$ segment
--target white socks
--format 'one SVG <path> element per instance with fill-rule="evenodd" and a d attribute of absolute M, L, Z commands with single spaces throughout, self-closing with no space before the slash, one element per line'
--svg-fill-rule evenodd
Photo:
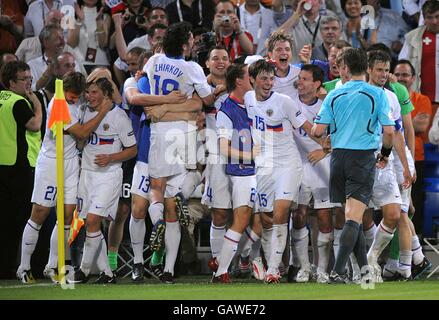
<path fill-rule="evenodd" d="M 327 233 L 323 233 L 319 231 L 317 240 L 318 252 L 318 269 L 322 272 L 327 272 L 330 257 L 331 247 L 331 243 L 333 240 L 333 233 L 331 232 Z"/>
<path fill-rule="evenodd" d="M 260 239 L 260 237 L 255 233 L 253 231 L 250 227 L 247 227 L 242 237 L 244 241 L 244 244 L 241 252 L 241 256 L 243 257 L 247 257 L 250 255 L 250 251 L 253 247 L 255 243 L 257 243 Z"/>
<path fill-rule="evenodd" d="M 297 252 L 298 258 L 300 262 L 300 265 L 301 269 L 305 269 L 309 270 L 310 269 L 310 265 L 308 252 L 309 242 L 309 233 L 308 228 L 304 227 L 300 229 L 292 229 L 292 235 L 294 243 L 295 248 Z"/>
<path fill-rule="evenodd" d="M 100 240 L 101 238 L 100 246 L 99 244 L 97 255 L 97 259 L 96 264 L 100 272 L 101 271 L 102 271 L 107 275 L 111 277 L 113 276 L 113 271 L 112 273 L 111 268 L 108 261 L 107 251 L 107 247 L 105 239 L 103 234 L 101 232 Z"/>
<path fill-rule="evenodd" d="M 174 276 L 174 270 L 175 262 L 177 257 L 180 244 L 181 234 L 180 223 L 177 221 L 166 221 L 165 240 L 165 248 L 166 252 L 165 265 L 164 272 L 169 272 Z"/>
<path fill-rule="evenodd" d="M 262 247 L 264 252 L 264 256 L 266 261 L 270 261 L 271 253 L 271 242 L 273 230 L 273 228 L 267 229 L 263 228 L 261 242 Z"/>
<path fill-rule="evenodd" d="M 283 224 L 273 224 L 273 229 L 271 241 L 272 243 L 271 251 L 271 255 L 269 260 L 267 274 L 277 274 L 279 271 L 279 266 L 282 260 L 283 253 L 285 249 L 287 239 L 288 231 L 288 224 L 287 223 Z"/>
<path fill-rule="evenodd" d="M 373 224 L 372 227 L 367 230 L 363 230 L 366 242 L 367 250 L 368 250 L 371 248 L 375 235 L 377 228 L 375 224 Z"/>
<path fill-rule="evenodd" d="M 226 226 L 215 226 L 212 221 L 210 231 L 210 241 L 212 257 L 218 257 L 221 251 L 223 245 L 224 239 L 224 237 L 226 233 Z"/>
<path fill-rule="evenodd" d="M 394 234 L 395 229 L 392 229 L 384 225 L 382 220 L 375 234 L 375 237 L 371 247 L 368 252 L 367 257 L 369 265 L 373 265 L 377 264 L 377 260 L 379 256 L 392 239 Z"/>
<path fill-rule="evenodd" d="M 417 235 L 413 235 L 415 236 L 412 236 L 412 247 L 413 257 L 412 255 L 413 264 L 417 265 L 419 264 L 423 261 L 424 257 L 424 255 L 422 251 L 422 247 L 420 244 L 419 239 Z"/>
<path fill-rule="evenodd" d="M 411 276 L 411 269 L 412 255 L 412 251 L 410 250 L 400 250 L 400 254 L 398 271 L 405 277 L 408 278 Z"/>
<path fill-rule="evenodd" d="M 83 255 L 80 268 L 86 276 L 90 273 L 90 270 L 94 260 L 101 254 L 97 251 L 102 249 L 101 245 L 104 241 L 101 231 L 92 233 L 90 232 L 86 232 L 86 237 L 83 251 Z M 108 260 L 106 259 L 106 260 L 108 264 Z"/>
<path fill-rule="evenodd" d="M 47 265 L 50 268 L 56 268 L 58 264 L 58 223 L 56 223 L 52 231 L 51 237 L 50 240 L 50 246 L 49 259 Z M 65 260 L 70 260 L 70 248 L 68 244 L 68 239 L 70 231 L 70 225 L 64 225 L 64 236 L 65 256 Z"/>
<path fill-rule="evenodd" d="M 158 202 L 154 202 L 149 206 L 148 211 L 153 225 L 155 225 L 159 220 L 163 219 L 164 206 L 163 203 Z"/>
<path fill-rule="evenodd" d="M 242 234 L 239 233 L 230 229 L 228 229 L 224 237 L 224 241 L 219 258 L 219 266 L 217 271 L 215 275 L 219 276 L 227 272 L 230 264 L 236 252 L 239 242 L 241 238 Z"/>
<path fill-rule="evenodd" d="M 144 261 L 143 257 L 144 239 L 145 241 L 146 228 L 144 219 L 137 219 L 131 215 L 129 225 L 129 229 L 131 241 L 131 245 L 133 250 L 134 256 L 134 264 L 143 263 Z"/>
<path fill-rule="evenodd" d="M 30 264 L 31 256 L 35 249 L 38 240 L 39 234 L 39 230 L 41 229 L 41 225 L 36 224 L 30 219 L 29 219 L 24 229 L 22 239 L 21 259 L 20 268 L 22 270 L 30 270 Z M 6 243 L 2 245 L 7 245 Z"/>

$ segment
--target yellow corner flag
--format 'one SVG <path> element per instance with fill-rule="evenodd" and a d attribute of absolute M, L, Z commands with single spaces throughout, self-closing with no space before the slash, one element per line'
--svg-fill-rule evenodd
<path fill-rule="evenodd" d="M 57 173 L 57 210 L 58 232 L 58 267 L 59 281 L 63 286 L 65 283 L 65 258 L 64 235 L 64 156 L 63 133 L 64 124 L 70 123 L 71 119 L 68 107 L 65 98 L 63 88 L 63 80 L 56 79 L 55 94 L 48 125 L 56 137 L 56 151 Z"/>

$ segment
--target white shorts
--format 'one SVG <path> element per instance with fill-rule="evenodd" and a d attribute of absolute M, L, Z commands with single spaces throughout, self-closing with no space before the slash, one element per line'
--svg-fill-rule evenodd
<path fill-rule="evenodd" d="M 188 174 L 188 170 L 185 170 L 181 173 L 167 178 L 166 187 L 165 191 L 164 198 L 171 198 L 175 197 L 176 194 L 182 191 L 182 187 L 185 179 Z"/>
<path fill-rule="evenodd" d="M 207 163 L 206 168 L 206 177 L 205 190 L 202 199 L 202 204 L 204 204 L 211 208 L 226 209 L 232 208 L 231 182 L 229 176 L 225 172 L 225 164 L 215 164 Z"/>
<path fill-rule="evenodd" d="M 404 181 L 402 162 L 396 156 L 393 162 L 393 166 L 396 177 L 397 182 L 400 190 L 402 203 L 401 208 L 402 211 L 407 213 L 409 209 L 410 202 L 411 196 L 411 188 L 407 189 L 402 189 L 402 185 Z M 406 145 L 405 152 L 406 150 L 406 155 L 408 162 L 408 166 L 411 174 L 413 175 L 415 171 L 415 166 L 412 155 L 407 146 Z"/>
<path fill-rule="evenodd" d="M 303 176 L 302 183 L 299 190 L 298 204 L 303 205 L 309 205 L 313 201 L 313 209 L 324 209 L 342 206 L 339 204 L 334 204 L 330 202 L 329 191 L 329 174 L 330 158 L 326 157 L 320 161 L 314 166 L 309 162 L 304 162 L 303 167 Z"/>
<path fill-rule="evenodd" d="M 47 157 L 40 153 L 38 157 L 36 165 L 34 187 L 31 202 L 46 207 L 55 207 L 57 198 L 57 180 L 56 159 Z M 75 157 L 73 158 L 64 160 L 64 204 L 77 204 L 79 173 L 79 157 Z"/>
<path fill-rule="evenodd" d="M 170 177 L 182 173 L 186 170 L 184 160 L 185 137 L 180 133 L 179 135 L 171 133 L 173 132 L 169 130 L 167 134 L 151 134 L 150 141 L 150 148 L 148 161 L 149 163 L 149 173 L 152 178 Z"/>
<path fill-rule="evenodd" d="M 247 206 L 251 208 L 254 208 L 257 195 L 256 187 L 257 183 L 255 174 L 250 176 L 228 176 L 230 181 L 232 202 L 233 210 L 242 206 Z"/>
<path fill-rule="evenodd" d="M 190 170 L 196 169 L 197 155 L 197 132 L 196 128 L 193 124 L 187 123 L 187 131 L 183 132 L 180 130 L 168 130 L 165 132 L 158 134 L 152 133 L 150 138 L 149 167 L 150 176 L 155 178 L 168 177 L 182 173 L 185 169 Z"/>
<path fill-rule="evenodd" d="M 299 190 L 302 180 L 303 169 L 301 165 L 296 167 L 273 167 L 275 168 L 258 167 L 256 170 L 257 183 L 258 197 L 256 205 L 256 212 L 272 212 L 275 199 L 276 200 L 287 200 L 297 202 L 298 200 Z"/>
<path fill-rule="evenodd" d="M 402 204 L 400 191 L 394 174 L 393 167 L 393 161 L 390 161 L 384 169 L 376 169 L 374 182 L 372 196 L 368 207 L 377 209 L 389 204 Z"/>
<path fill-rule="evenodd" d="M 108 216 L 115 220 L 119 198 L 121 194 L 123 172 L 121 167 L 116 170 L 108 172 L 98 172 L 87 170 L 82 170 L 79 183 L 78 202 L 78 213 L 81 218 L 86 218 L 88 213 L 90 213 L 107 218 Z"/>
<path fill-rule="evenodd" d="M 148 169 L 148 164 L 141 161 L 137 161 L 134 168 L 133 177 L 131 185 L 131 194 L 135 194 L 149 200 L 150 180 Z"/>

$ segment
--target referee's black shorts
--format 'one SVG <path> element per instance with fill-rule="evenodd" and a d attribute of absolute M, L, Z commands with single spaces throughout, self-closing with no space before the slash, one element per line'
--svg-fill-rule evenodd
<path fill-rule="evenodd" d="M 345 203 L 347 198 L 351 197 L 368 205 L 372 195 L 375 173 L 376 163 L 374 150 L 360 150 L 338 149 L 334 149 L 331 154 L 330 171 L 330 198 L 332 203 Z"/>

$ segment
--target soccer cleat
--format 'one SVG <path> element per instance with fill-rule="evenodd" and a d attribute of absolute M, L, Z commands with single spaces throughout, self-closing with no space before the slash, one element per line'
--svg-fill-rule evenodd
<path fill-rule="evenodd" d="M 301 268 L 298 272 L 296 278 L 296 282 L 300 283 L 304 283 L 309 282 L 310 276 L 310 269 L 308 268 Z"/>
<path fill-rule="evenodd" d="M 231 281 L 228 273 L 227 272 L 223 274 L 222 274 L 219 276 L 215 276 L 215 272 L 213 275 L 212 280 L 211 278 L 211 283 L 223 283 L 223 284 L 227 283 L 231 283 Z"/>
<path fill-rule="evenodd" d="M 317 277 L 316 279 L 317 283 L 325 284 L 329 283 L 329 277 L 328 273 L 327 273 L 323 271 L 317 270 L 317 274 L 316 272 Z"/>
<path fill-rule="evenodd" d="M 296 278 L 297 274 L 300 269 L 301 268 L 291 265 L 290 265 L 288 269 L 287 280 L 288 283 L 292 283 L 296 282 Z"/>
<path fill-rule="evenodd" d="M 16 275 L 19 281 L 25 284 L 32 284 L 36 282 L 30 270 L 22 270 L 19 268 L 16 273 Z"/>
<path fill-rule="evenodd" d="M 106 272 L 102 272 L 97 279 L 96 279 L 94 283 L 97 284 L 115 284 L 116 282 L 116 274 L 115 276 L 114 272 L 112 276 L 108 276 L 108 275 L 104 273 Z"/>
<path fill-rule="evenodd" d="M 281 278 L 280 274 L 266 274 L 264 281 L 265 283 L 270 284 L 275 284 L 280 283 L 280 280 Z"/>
<path fill-rule="evenodd" d="M 257 280 L 263 281 L 265 278 L 265 276 L 266 270 L 261 257 L 257 257 L 252 261 L 252 265 L 253 275 Z"/>
<path fill-rule="evenodd" d="M 58 272 L 57 268 L 50 268 L 50 267 L 46 265 L 43 271 L 43 275 L 47 278 L 51 280 L 52 282 L 56 284 L 59 283 Z"/>
<path fill-rule="evenodd" d="M 397 281 L 399 278 L 400 277 L 398 271 L 397 273 L 397 269 L 391 267 L 393 266 L 386 264 L 383 269 L 383 271 L 382 275 L 383 281 L 389 282 L 392 281 Z"/>
<path fill-rule="evenodd" d="M 219 265 L 218 261 L 216 257 L 212 257 L 208 262 L 208 266 L 209 268 L 212 272 L 216 272 L 219 266 Z"/>
<path fill-rule="evenodd" d="M 164 244 L 164 238 L 166 226 L 164 221 L 161 219 L 154 225 L 151 234 L 149 244 L 151 248 L 153 251 L 157 251 L 161 250 Z"/>
<path fill-rule="evenodd" d="M 83 271 L 80 268 L 73 273 L 72 277 L 66 279 L 69 284 L 84 283 L 88 282 L 89 278 L 89 277 L 85 275 Z"/>
<path fill-rule="evenodd" d="M 175 195 L 176 208 L 178 215 L 180 224 L 185 227 L 189 226 L 191 218 L 189 214 L 188 205 L 187 206 L 187 201 L 181 192 L 180 192 Z"/>
<path fill-rule="evenodd" d="M 160 281 L 163 274 L 163 265 L 161 264 L 155 265 L 151 265 L 150 263 L 149 268 L 151 272 L 150 274 L 155 278 Z"/>
<path fill-rule="evenodd" d="M 173 284 L 174 282 L 173 275 L 169 272 L 164 272 L 160 278 L 160 281 L 166 284 Z"/>
<path fill-rule="evenodd" d="M 329 284 L 348 284 L 349 282 L 348 275 L 346 274 L 340 275 L 336 272 L 334 270 L 330 272 L 329 279 Z"/>
<path fill-rule="evenodd" d="M 423 260 L 420 264 L 416 265 L 412 265 L 412 276 L 414 280 L 418 279 L 424 274 L 432 267 L 432 264 L 425 256 Z"/>
<path fill-rule="evenodd" d="M 361 284 L 362 280 L 362 278 L 361 273 L 355 272 L 353 272 L 351 281 L 356 284 Z"/>
<path fill-rule="evenodd" d="M 142 263 L 138 263 L 133 265 L 133 268 L 131 276 L 132 281 L 137 283 L 145 281 L 144 280 L 144 267 Z"/>

